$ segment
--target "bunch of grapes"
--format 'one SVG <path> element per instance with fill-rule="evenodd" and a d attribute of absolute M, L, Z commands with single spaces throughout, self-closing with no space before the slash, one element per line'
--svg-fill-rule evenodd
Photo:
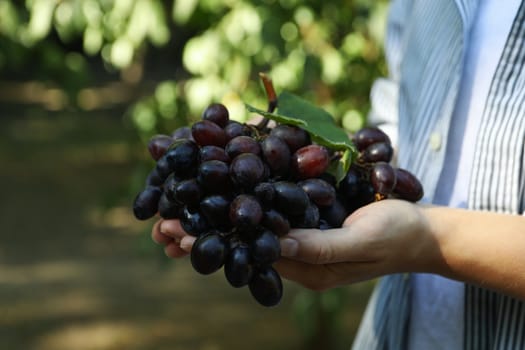
<path fill-rule="evenodd" d="M 211 274 L 223 268 L 226 279 L 236 289 L 247 285 L 255 300 L 266 307 L 278 304 L 282 297 L 283 289 L 281 278 L 272 265 L 280 256 L 279 238 L 287 234 L 291 228 L 313 228 L 324 229 L 340 227 L 347 216 L 356 209 L 371 202 L 389 197 L 395 197 L 416 201 L 421 198 L 423 192 L 418 180 L 407 171 L 389 165 L 393 152 L 388 136 L 376 128 L 363 128 L 352 137 L 360 154 L 342 181 L 338 185 L 335 178 L 327 172 L 330 163 L 340 156 L 337 152 L 312 142 L 309 134 L 299 127 L 281 124 L 269 129 L 266 123 L 255 125 L 244 124 L 229 119 L 229 111 L 221 104 L 212 104 L 203 112 L 202 119 L 189 127 L 180 127 L 172 135 L 155 135 L 148 144 L 148 149 L 156 164 L 148 176 L 145 189 L 136 196 L 133 209 L 136 218 L 146 220 L 157 214 L 166 219 L 179 219 L 182 227 L 187 233 L 196 237 L 190 256 L 193 269 L 202 274 Z"/>

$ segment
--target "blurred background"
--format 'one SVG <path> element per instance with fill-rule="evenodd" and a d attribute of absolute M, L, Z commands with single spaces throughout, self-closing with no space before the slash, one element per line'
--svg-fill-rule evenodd
<path fill-rule="evenodd" d="M 247 119 L 244 102 L 264 109 L 267 100 L 257 73 L 266 72 L 273 80 L 277 92 L 285 90 L 298 94 L 330 112 L 341 126 L 352 132 L 366 124 L 369 88 L 374 78 L 387 74 L 381 46 L 388 2 L 384 1 L 348 0 L 301 1 L 295 0 L 69 0 L 0 0 L 0 182 L 2 186 L 0 205 L 0 339 L 1 349 L 205 349 L 347 349 L 351 343 L 374 282 L 364 283 L 318 294 L 285 281 L 285 294 L 280 306 L 267 309 L 257 305 L 247 290 L 230 288 L 221 272 L 204 278 L 193 271 L 187 259 L 172 261 L 151 241 L 149 233 L 153 220 L 139 222 L 132 217 L 131 204 L 153 165 L 146 150 L 147 140 L 156 133 L 166 133 L 197 120 L 209 102 L 222 102 L 229 108 L 232 119 L 243 121 Z"/>

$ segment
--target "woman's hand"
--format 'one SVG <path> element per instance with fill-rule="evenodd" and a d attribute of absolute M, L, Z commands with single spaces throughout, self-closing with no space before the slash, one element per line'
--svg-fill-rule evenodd
<path fill-rule="evenodd" d="M 297 282 L 313 290 L 322 290 L 346 284 L 370 279 L 387 274 L 401 272 L 430 271 L 435 262 L 439 257 L 439 247 L 434 237 L 424 214 L 420 207 L 409 202 L 398 200 L 384 200 L 362 207 L 346 219 L 342 228 L 323 231 L 312 229 L 294 229 L 281 240 L 282 257 L 275 266 L 283 277 Z"/>
<path fill-rule="evenodd" d="M 155 223 L 152 229 L 152 240 L 158 244 L 165 246 L 165 254 L 172 258 L 177 258 L 185 256 L 191 251 L 191 247 L 195 239 L 195 237 L 188 235 L 182 228 L 179 220 L 171 219 L 169 220 L 161 219 Z"/>

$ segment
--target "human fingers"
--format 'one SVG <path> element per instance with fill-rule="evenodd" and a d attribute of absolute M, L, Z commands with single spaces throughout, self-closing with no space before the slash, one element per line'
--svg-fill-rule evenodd
<path fill-rule="evenodd" d="M 321 291 L 347 284 L 355 283 L 376 278 L 382 273 L 378 271 L 376 263 L 359 262 L 357 263 L 338 263 L 321 265 L 311 264 L 285 258 L 281 258 L 273 265 L 282 277 L 288 280 L 296 282 L 309 289 L 317 291 Z"/>
<path fill-rule="evenodd" d="M 281 239 L 281 255 L 288 258 L 312 264 L 322 264 L 344 262 L 368 262 L 376 260 L 373 252 L 368 248 L 370 244 L 369 240 L 365 235 L 355 232 L 349 227 L 340 228 L 323 231 L 314 229 L 294 229 Z"/>
<path fill-rule="evenodd" d="M 165 254 L 169 257 L 174 258 L 179 258 L 187 255 L 189 253 L 188 252 L 182 249 L 177 242 L 173 241 L 171 243 L 167 244 L 165 248 L 164 249 Z"/>
<path fill-rule="evenodd" d="M 181 249 L 187 252 L 187 253 L 191 252 L 192 246 L 196 239 L 197 238 L 189 235 L 187 235 L 181 239 L 180 244 Z"/>
<path fill-rule="evenodd" d="M 184 237 L 188 235 L 184 230 L 181 225 L 179 220 L 175 219 L 170 219 L 168 220 L 163 220 L 160 225 L 159 229 L 161 233 L 168 236 L 173 238 L 178 241 L 179 241 Z"/>
<path fill-rule="evenodd" d="M 159 220 L 153 225 L 151 234 L 152 240 L 156 243 L 160 245 L 166 245 L 173 241 L 173 238 L 166 235 L 160 232 L 160 227 L 162 220 L 163 219 Z"/>

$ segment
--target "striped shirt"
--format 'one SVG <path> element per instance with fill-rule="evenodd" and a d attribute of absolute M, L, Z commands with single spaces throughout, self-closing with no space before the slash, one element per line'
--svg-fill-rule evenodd
<path fill-rule="evenodd" d="M 423 183 L 425 190 L 425 201 L 432 202 L 445 159 L 447 137 L 462 75 L 462 63 L 468 38 L 467 34 L 475 16 L 478 2 L 473 0 L 401 0 L 392 2 L 385 45 L 390 78 L 379 80 L 373 89 L 371 99 L 376 114 L 385 112 L 383 105 L 398 106 L 387 113 L 397 110 L 399 123 L 399 165 L 414 172 Z M 480 120 L 480 131 L 475 141 L 474 159 L 470 175 L 467 205 L 469 209 L 523 215 L 524 208 L 525 172 L 523 168 L 525 161 L 524 143 L 525 137 L 525 70 L 525 5 L 521 4 L 513 23 L 491 83 Z M 465 285 L 464 349 L 525 349 L 525 302 L 470 285 Z M 406 349 L 410 310 L 410 277 L 404 274 L 386 276 L 380 280 L 370 300 L 353 347 L 355 349 Z"/>

